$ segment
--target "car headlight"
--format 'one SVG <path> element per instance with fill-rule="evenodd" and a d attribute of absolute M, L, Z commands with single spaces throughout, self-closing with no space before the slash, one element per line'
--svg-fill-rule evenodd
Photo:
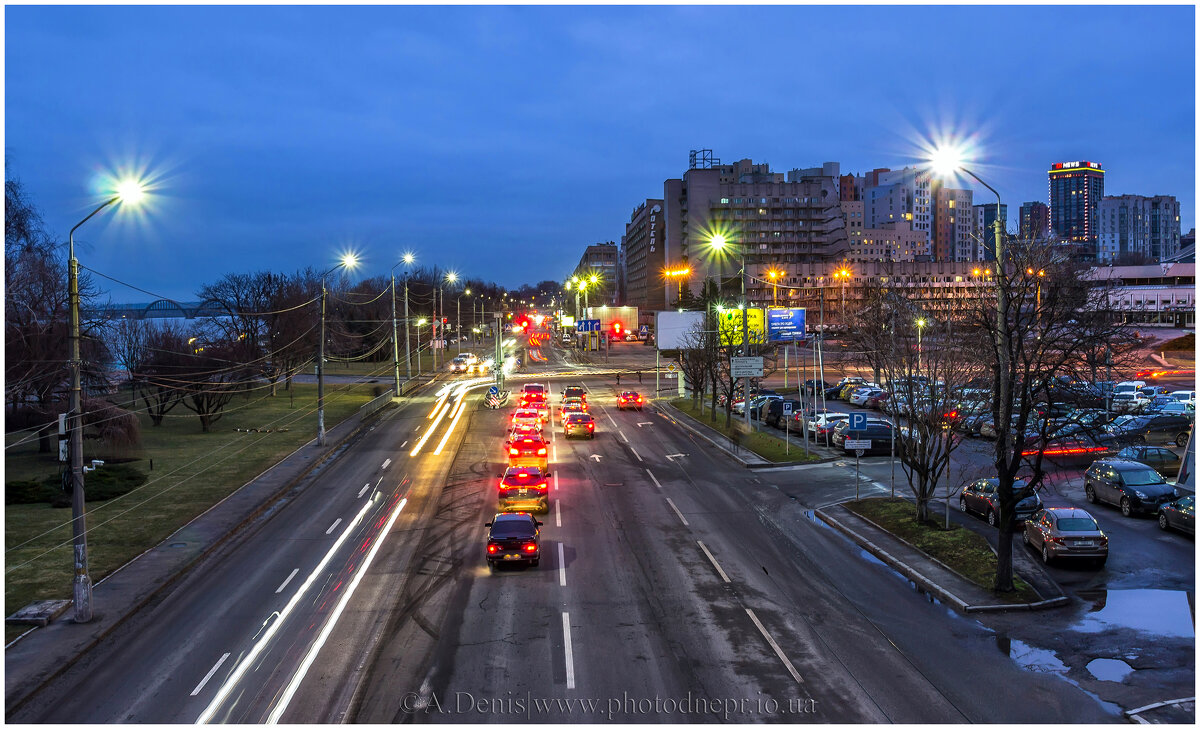
<path fill-rule="evenodd" d="M 1142 499 L 1146 499 L 1148 497 L 1142 492 L 1134 489 L 1134 493 L 1138 498 Z"/>

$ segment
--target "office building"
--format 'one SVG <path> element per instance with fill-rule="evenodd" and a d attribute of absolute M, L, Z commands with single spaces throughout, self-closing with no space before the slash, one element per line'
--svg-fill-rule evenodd
<path fill-rule="evenodd" d="M 766 301 L 772 294 L 765 273 L 772 269 L 784 270 L 800 262 L 841 260 L 849 249 L 838 193 L 838 176 L 824 174 L 828 165 L 818 174 L 807 174 L 814 170 L 797 170 L 790 182 L 781 174 L 771 172 L 768 164 L 743 160 L 732 165 L 723 165 L 706 153 L 703 157 L 693 153 L 692 166 L 681 178 L 665 180 L 663 203 L 666 229 L 663 256 L 672 265 L 689 266 L 694 274 L 686 285 L 697 295 L 708 277 L 724 283 L 725 290 L 732 295 L 740 293 L 739 271 L 741 254 L 746 254 L 746 292 L 751 301 Z M 716 254 L 710 242 L 718 233 L 734 244 L 725 254 Z"/>
<path fill-rule="evenodd" d="M 1136 259 L 1158 262 L 1174 256 L 1181 248 L 1179 202 L 1172 196 L 1117 195 L 1103 197 L 1098 208 L 1098 237 L 1097 260 L 1101 262 Z"/>
<path fill-rule="evenodd" d="M 1049 171 L 1049 203 L 1051 232 L 1062 242 L 1073 244 L 1075 255 L 1085 259 L 1095 257 L 1098 237 L 1098 213 L 1104 190 L 1104 171 L 1100 163 L 1084 161 L 1054 163 Z"/>
<path fill-rule="evenodd" d="M 935 180 L 933 186 L 933 213 L 932 236 L 930 251 L 935 261 L 974 261 L 977 247 L 973 239 L 974 229 L 974 212 L 972 204 L 973 194 L 971 190 L 948 188 Z"/>
<path fill-rule="evenodd" d="M 924 233 L 928 241 L 931 236 L 932 219 L 931 208 L 931 186 L 932 174 L 927 170 L 906 167 L 900 170 L 876 170 L 869 174 L 863 194 L 866 212 L 866 224 L 868 228 L 881 229 L 884 223 L 907 221 L 912 224 L 912 229 Z"/>
<path fill-rule="evenodd" d="M 677 297 L 676 283 L 664 279 L 662 272 L 671 262 L 666 259 L 664 241 L 665 225 L 662 199 L 647 199 L 634 209 L 621 240 L 621 248 L 624 259 L 625 294 L 622 303 L 649 312 L 669 309 L 671 304 Z"/>
<path fill-rule="evenodd" d="M 589 284 L 587 300 L 590 305 L 615 305 L 618 288 L 619 272 L 619 253 L 617 245 L 614 241 L 588 246 L 571 276 L 588 281 L 593 274 L 599 279 L 595 285 Z"/>
<path fill-rule="evenodd" d="M 1049 206 L 1039 201 L 1024 202 L 1020 207 L 1019 238 L 1026 240 L 1046 240 L 1050 234 L 1050 225 Z"/>
<path fill-rule="evenodd" d="M 913 230 L 908 220 L 885 223 L 879 228 L 851 228 L 846 231 L 849 237 L 850 250 L 845 259 L 857 262 L 908 262 L 920 260 L 929 260 L 929 243 L 924 233 Z"/>

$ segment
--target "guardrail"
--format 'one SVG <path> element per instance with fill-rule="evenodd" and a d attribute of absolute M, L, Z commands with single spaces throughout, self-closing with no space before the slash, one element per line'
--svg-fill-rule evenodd
<path fill-rule="evenodd" d="M 359 411 L 363 418 L 375 412 L 392 401 L 393 394 L 391 389 L 360 407 Z"/>

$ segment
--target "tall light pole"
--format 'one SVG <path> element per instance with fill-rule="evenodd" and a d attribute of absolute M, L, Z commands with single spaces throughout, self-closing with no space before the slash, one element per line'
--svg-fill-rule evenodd
<path fill-rule="evenodd" d="M 922 332 L 928 321 L 923 317 L 916 318 L 915 324 L 917 328 L 917 371 L 919 375 L 922 370 Z"/>
<path fill-rule="evenodd" d="M 846 292 L 846 282 L 851 275 L 851 271 L 844 267 L 835 272 L 835 278 L 841 279 L 841 320 L 842 326 L 845 326 L 846 320 L 846 314 L 845 310 L 846 300 L 845 296 Z"/>
<path fill-rule="evenodd" d="M 67 422 L 69 445 L 69 480 L 72 491 L 72 523 L 74 576 L 73 581 L 74 621 L 78 623 L 90 622 L 93 618 L 92 601 L 92 585 L 88 568 L 83 459 L 82 414 L 80 303 L 78 280 L 78 261 L 74 253 L 73 235 L 76 230 L 101 211 L 117 202 L 135 205 L 143 199 L 145 192 L 141 184 L 134 180 L 120 183 L 115 194 L 99 206 L 69 231 L 69 358 L 70 379 L 69 410 Z"/>
<path fill-rule="evenodd" d="M 463 339 L 461 325 L 461 297 L 464 295 L 470 297 L 471 292 L 469 288 L 465 288 L 463 293 L 456 297 L 456 333 L 457 353 L 461 355 L 461 343 Z"/>
<path fill-rule="evenodd" d="M 421 318 L 415 323 L 418 348 L 417 369 L 418 378 L 420 375 L 420 367 L 421 369 L 420 360 L 420 327 L 424 325 L 427 321 L 425 318 Z M 431 349 L 432 347 L 432 336 L 431 338 Z"/>
<path fill-rule="evenodd" d="M 783 276 L 783 272 L 775 269 L 771 269 L 766 272 L 767 277 L 771 280 L 773 305 L 778 306 L 777 297 L 777 279 Z"/>
<path fill-rule="evenodd" d="M 322 274 L 321 279 L 320 341 L 317 367 L 318 381 L 318 408 L 317 445 L 322 448 L 325 444 L 324 403 L 324 377 L 326 313 L 326 301 L 327 295 L 326 278 L 329 274 L 343 267 L 353 269 L 357 263 L 357 258 L 351 254 L 344 255 L 342 261 Z"/>
<path fill-rule="evenodd" d="M 746 272 L 744 247 L 739 246 L 740 262 L 740 269 L 739 273 L 742 301 L 739 307 L 742 312 L 742 357 L 749 356 L 748 339 L 748 303 L 746 299 Z M 745 377 L 743 381 L 744 420 L 748 430 L 750 426 L 750 387 L 749 378 Z M 722 252 L 727 246 L 732 245 L 724 235 L 717 233 L 710 238 L 710 245 L 718 252 Z"/>
<path fill-rule="evenodd" d="M 456 285 L 459 278 L 457 272 L 451 271 L 445 275 L 445 281 L 452 286 Z M 458 348 L 457 353 L 461 353 L 461 333 L 458 332 L 459 336 L 456 337 L 456 344 Z M 456 326 L 461 323 L 461 319 L 460 315 L 461 311 L 459 307 Z M 444 292 L 442 298 L 443 314 L 444 312 Z M 443 365 L 444 363 L 444 351 L 443 353 Z"/>
<path fill-rule="evenodd" d="M 398 398 L 401 394 L 399 374 L 398 349 L 398 333 L 395 288 L 396 289 L 394 270 L 396 266 L 405 265 L 405 280 L 404 308 L 407 380 L 411 380 L 412 376 L 411 367 L 411 352 L 409 340 L 408 321 L 409 317 L 408 304 L 408 280 L 409 268 L 415 259 L 412 253 L 406 253 L 399 262 L 391 268 L 392 315 L 393 325 L 393 354 L 395 389 L 395 394 Z"/>

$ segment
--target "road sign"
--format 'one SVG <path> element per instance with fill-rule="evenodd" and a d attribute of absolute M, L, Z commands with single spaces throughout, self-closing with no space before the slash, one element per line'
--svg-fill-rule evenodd
<path fill-rule="evenodd" d="M 672 362 L 672 363 L 668 364 L 667 369 L 667 371 L 672 373 L 676 372 L 678 368 L 677 368 L 676 364 Z"/>
<path fill-rule="evenodd" d="M 736 379 L 739 378 L 759 378 L 763 377 L 763 357 L 760 356 L 756 357 L 731 357 L 731 376 Z"/>
<path fill-rule="evenodd" d="M 644 324 L 639 327 L 639 336 L 643 337 L 648 336 L 649 332 L 648 325 Z"/>
<path fill-rule="evenodd" d="M 784 401 L 782 404 L 782 413 L 785 417 L 791 415 L 792 411 L 792 403 L 789 401 Z"/>
<path fill-rule="evenodd" d="M 849 430 L 860 430 L 865 429 L 867 420 L 867 413 L 855 412 L 850 414 L 849 421 Z"/>
<path fill-rule="evenodd" d="M 805 341 L 805 330 L 806 308 L 768 308 L 767 313 L 768 335 L 769 341 Z"/>
<path fill-rule="evenodd" d="M 857 449 L 855 450 L 856 458 L 859 458 L 864 455 L 865 451 L 864 449 Z"/>
<path fill-rule="evenodd" d="M 499 396 L 499 390 L 498 386 L 491 386 L 488 391 L 488 395 Z"/>
<path fill-rule="evenodd" d="M 871 440 L 869 439 L 858 440 L 850 439 L 845 439 L 845 449 L 850 450 L 856 450 L 860 449 L 867 450 L 871 449 Z"/>
<path fill-rule="evenodd" d="M 584 332 L 601 331 L 601 321 L 598 319 L 584 319 L 576 321 L 575 325 L 576 331 L 582 333 Z"/>

